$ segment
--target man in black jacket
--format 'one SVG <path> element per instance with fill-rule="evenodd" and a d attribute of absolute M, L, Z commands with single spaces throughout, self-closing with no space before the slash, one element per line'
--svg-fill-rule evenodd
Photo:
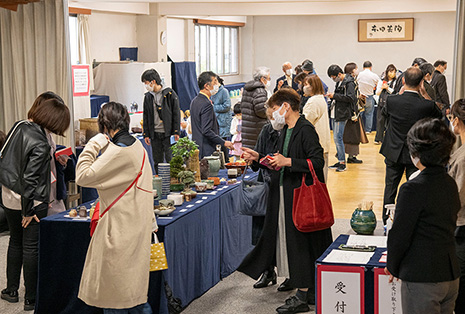
<path fill-rule="evenodd" d="M 326 96 L 330 98 L 331 102 L 331 118 L 333 118 L 333 131 L 334 141 L 336 146 L 338 162 L 328 168 L 332 169 L 336 169 L 337 172 L 341 172 L 346 170 L 345 157 L 345 149 L 343 139 L 344 130 L 347 120 L 350 119 L 356 103 L 355 81 L 351 74 L 346 75 L 338 65 L 331 65 L 328 69 L 327 74 L 336 83 L 335 92 L 333 93 L 328 93 Z"/>
<path fill-rule="evenodd" d="M 403 80 L 404 74 L 405 72 L 402 73 L 402 74 L 397 77 L 394 89 L 393 94 L 399 94 L 400 91 L 404 85 Z M 420 57 L 418 57 L 414 59 L 411 66 L 419 68 L 421 65 L 427 62 L 424 58 Z"/>
<path fill-rule="evenodd" d="M 447 88 L 447 83 L 444 74 L 447 68 L 447 62 L 443 60 L 437 60 L 434 64 L 435 70 L 433 73 L 432 78 L 431 85 L 434 89 L 436 93 L 436 98 L 435 100 L 439 103 L 444 105 L 442 108 L 446 110 L 450 108 L 450 101 Z"/>
<path fill-rule="evenodd" d="M 194 98 L 191 103 L 190 106 L 192 133 L 192 138 L 199 147 L 199 155 L 200 159 L 206 156 L 210 156 L 216 149 L 216 145 L 220 145 L 232 149 L 233 145 L 230 141 L 226 141 L 219 136 L 219 125 L 213 108 L 213 104 L 211 100 L 211 96 L 217 93 L 219 89 L 218 79 L 215 73 L 209 71 L 199 74 L 198 83 L 200 91 L 199 95 Z"/>
<path fill-rule="evenodd" d="M 147 92 L 144 97 L 143 122 L 143 134 L 146 144 L 152 146 L 153 158 L 156 172 L 158 175 L 158 164 L 164 161 L 169 162 L 171 159 L 171 135 L 176 141 L 179 139 L 180 127 L 180 113 L 179 100 L 175 91 L 169 87 L 163 88 L 161 78 L 157 71 L 153 69 L 148 69 L 142 75 L 141 80 L 145 85 Z"/>
<path fill-rule="evenodd" d="M 386 169 L 384 199 L 384 205 L 389 204 L 394 204 L 397 193 L 397 189 L 404 172 L 406 172 L 407 180 L 416 169 L 411 160 L 407 146 L 406 141 L 407 134 L 411 127 L 419 120 L 427 117 L 438 118 L 442 118 L 442 113 L 433 101 L 421 98 L 419 93 L 423 80 L 423 74 L 419 68 L 411 67 L 404 72 L 403 84 L 405 85 L 405 90 L 403 94 L 399 95 L 394 95 L 387 97 L 384 113 L 388 120 L 385 137 L 381 147 L 380 152 L 385 158 Z M 386 210 L 383 205 L 383 221 L 385 225 L 387 218 Z"/>

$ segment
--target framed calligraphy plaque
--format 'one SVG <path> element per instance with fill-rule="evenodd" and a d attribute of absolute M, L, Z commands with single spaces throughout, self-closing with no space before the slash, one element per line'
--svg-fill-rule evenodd
<path fill-rule="evenodd" d="M 414 41 L 414 18 L 402 18 L 397 19 L 358 19 L 358 42 L 378 42 L 401 41 Z"/>

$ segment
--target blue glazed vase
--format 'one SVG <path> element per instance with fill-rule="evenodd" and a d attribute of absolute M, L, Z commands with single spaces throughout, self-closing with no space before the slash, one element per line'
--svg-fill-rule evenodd
<path fill-rule="evenodd" d="M 365 210 L 359 209 L 361 208 L 356 208 L 352 215 L 352 217 L 350 221 L 351 227 L 357 234 L 369 235 L 373 233 L 376 227 L 377 222 L 375 214 L 372 209 Z"/>

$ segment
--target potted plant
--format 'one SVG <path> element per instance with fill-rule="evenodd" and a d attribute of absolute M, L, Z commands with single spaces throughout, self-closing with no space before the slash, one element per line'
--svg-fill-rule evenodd
<path fill-rule="evenodd" d="M 185 187 L 183 192 L 182 193 L 184 196 L 186 201 L 189 201 L 197 195 L 197 193 L 190 188 L 191 184 L 195 183 L 195 179 L 193 171 L 185 170 L 178 173 L 178 177 L 180 181 Z"/>
<path fill-rule="evenodd" d="M 195 142 L 191 140 L 187 137 L 183 137 L 185 138 L 180 138 L 171 148 L 172 152 L 172 156 L 175 157 L 179 156 L 183 158 L 184 162 L 187 162 L 187 159 L 191 157 L 194 153 L 198 146 Z"/>
<path fill-rule="evenodd" d="M 180 172 L 184 170 L 185 170 L 184 161 L 184 159 L 180 156 L 176 156 L 172 158 L 170 162 L 170 170 L 171 184 L 175 184 L 179 183 L 178 174 Z"/>

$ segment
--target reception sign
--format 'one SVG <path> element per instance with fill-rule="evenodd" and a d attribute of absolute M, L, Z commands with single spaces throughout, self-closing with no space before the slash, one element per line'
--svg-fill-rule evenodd
<path fill-rule="evenodd" d="M 375 42 L 398 41 L 414 41 L 414 18 L 406 18 L 404 19 L 362 19 L 358 20 L 358 42 Z"/>
<path fill-rule="evenodd" d="M 324 265 L 317 265 L 317 301 L 317 314 L 347 313 L 354 314 L 364 314 L 364 297 L 365 293 L 364 288 L 364 281 L 365 267 L 340 266 Z"/>
<path fill-rule="evenodd" d="M 384 269 L 382 268 L 375 268 L 374 271 L 374 314 L 402 314 L 401 297 L 401 280 L 397 281 L 396 279 L 391 283 L 388 282 L 389 276 L 385 274 Z"/>

